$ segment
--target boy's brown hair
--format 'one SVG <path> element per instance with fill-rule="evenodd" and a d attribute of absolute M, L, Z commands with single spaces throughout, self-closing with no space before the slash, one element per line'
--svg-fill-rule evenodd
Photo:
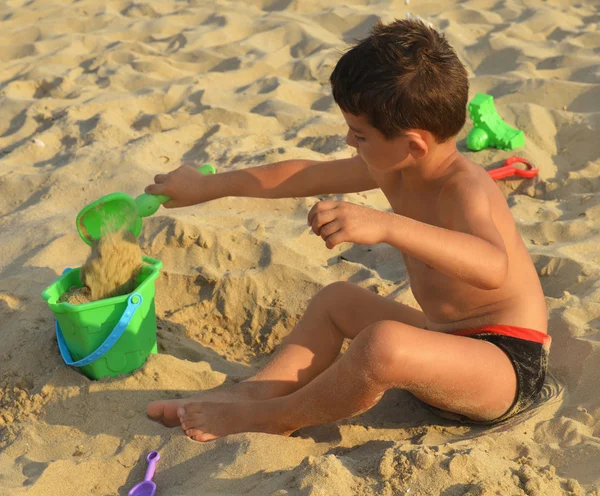
<path fill-rule="evenodd" d="M 357 115 L 365 115 L 373 127 L 377 129 L 388 139 L 393 139 L 409 129 L 421 129 L 431 132 L 440 143 L 456 135 L 465 124 L 469 85 L 466 70 L 445 37 L 418 19 L 406 19 L 385 25 L 380 22 L 373 27 L 369 36 L 356 44 L 341 57 L 331 75 L 330 80 L 334 99 L 343 111 Z"/>

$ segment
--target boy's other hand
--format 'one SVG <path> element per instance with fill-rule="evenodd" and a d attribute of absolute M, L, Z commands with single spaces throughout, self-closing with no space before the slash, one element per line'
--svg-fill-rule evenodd
<path fill-rule="evenodd" d="M 380 211 L 347 202 L 325 201 L 320 201 L 312 207 L 308 215 L 308 224 L 314 233 L 318 235 L 326 242 L 326 246 L 331 249 L 341 243 L 348 242 L 366 245 L 370 245 L 383 242 L 385 231 L 385 213 Z"/>
<path fill-rule="evenodd" d="M 167 208 L 175 208 L 188 206 L 204 202 L 212 199 L 208 193 L 207 189 L 202 183 L 207 179 L 192 165 L 183 164 L 178 168 L 166 174 L 157 174 L 154 178 L 154 184 L 148 185 L 145 189 L 145 193 L 168 196 L 171 199 L 162 205 Z"/>

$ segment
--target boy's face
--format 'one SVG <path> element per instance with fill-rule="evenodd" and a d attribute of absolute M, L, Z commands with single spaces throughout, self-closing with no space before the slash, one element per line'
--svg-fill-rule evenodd
<path fill-rule="evenodd" d="M 410 141 L 406 137 L 402 135 L 391 140 L 386 140 L 382 133 L 369 124 L 367 118 L 362 115 L 356 115 L 342 111 L 342 113 L 349 127 L 346 142 L 349 146 L 356 148 L 358 154 L 373 172 L 389 172 L 403 168 L 410 157 L 409 149 Z"/>

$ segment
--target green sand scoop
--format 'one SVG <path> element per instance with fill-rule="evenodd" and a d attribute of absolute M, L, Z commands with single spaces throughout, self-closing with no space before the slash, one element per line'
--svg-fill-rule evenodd
<path fill-rule="evenodd" d="M 142 218 L 154 214 L 162 204 L 169 200 L 168 196 L 161 195 L 143 194 L 134 199 L 125 193 L 116 192 L 105 196 L 85 207 L 78 214 L 76 224 L 78 231 L 83 241 L 90 245 L 103 234 L 122 229 L 126 229 L 133 233 L 136 238 L 140 234 L 142 227 Z M 199 172 L 206 175 L 216 173 L 215 168 L 208 163 L 198 168 Z"/>

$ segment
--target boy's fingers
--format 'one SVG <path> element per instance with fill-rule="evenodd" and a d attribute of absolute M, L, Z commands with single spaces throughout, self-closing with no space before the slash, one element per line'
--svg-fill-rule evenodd
<path fill-rule="evenodd" d="M 176 206 L 175 201 L 173 200 L 169 200 L 162 204 L 164 208 L 175 208 Z"/>
<path fill-rule="evenodd" d="M 341 230 L 341 225 L 337 220 L 333 220 L 333 221 L 326 224 L 322 226 L 319 234 L 325 242 L 331 235 L 332 235 Z"/>
<path fill-rule="evenodd" d="M 163 194 L 164 189 L 165 189 L 163 185 L 161 184 L 152 184 L 145 187 L 145 193 L 152 194 Z"/>
<path fill-rule="evenodd" d="M 154 178 L 154 182 L 160 184 L 165 182 L 167 178 L 167 175 L 165 174 L 157 174 Z"/>
<path fill-rule="evenodd" d="M 327 249 L 328 248 L 331 249 L 341 243 L 345 241 L 344 238 L 344 234 L 342 230 L 340 230 L 327 237 L 326 241 L 325 239 Z"/>
<path fill-rule="evenodd" d="M 307 222 L 310 227 L 312 224 L 313 219 L 316 213 L 316 208 L 318 204 L 318 203 L 314 205 L 310 210 L 307 217 Z"/>
<path fill-rule="evenodd" d="M 315 234 L 320 235 L 321 228 L 325 225 L 331 222 L 336 218 L 336 214 L 334 210 L 328 210 L 326 211 L 318 212 L 314 214 L 311 225 L 312 230 Z"/>
<path fill-rule="evenodd" d="M 325 211 L 335 208 L 336 202 L 332 201 L 320 201 L 314 205 L 309 212 L 308 217 L 308 225 L 313 224 L 314 217 L 319 213 Z"/>

